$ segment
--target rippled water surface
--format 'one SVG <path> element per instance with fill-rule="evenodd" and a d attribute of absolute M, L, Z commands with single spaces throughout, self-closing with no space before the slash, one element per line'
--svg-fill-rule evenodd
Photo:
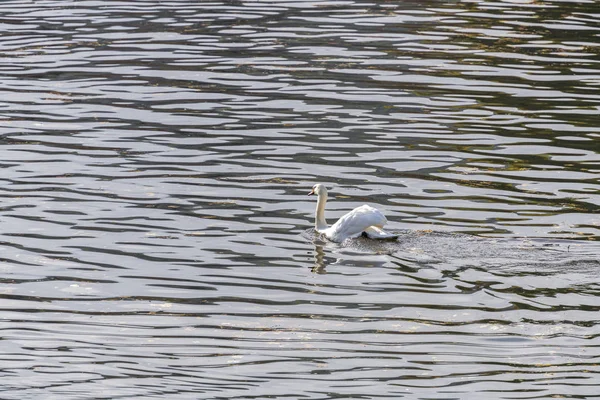
<path fill-rule="evenodd" d="M 596 398 L 600 392 L 599 348 L 600 266 L 598 238 L 600 222 L 600 18 L 598 2 L 317 0 L 213 1 L 20 1 L 0 2 L 1 276 L 0 399 L 119 399 L 142 398 L 195 399 L 501 399 Z M 380 208 L 389 219 L 388 229 L 402 233 L 399 241 L 378 243 L 362 238 L 339 244 L 325 242 L 312 231 L 315 201 L 305 195 L 316 181 L 330 188 L 329 222 L 364 202 Z"/>

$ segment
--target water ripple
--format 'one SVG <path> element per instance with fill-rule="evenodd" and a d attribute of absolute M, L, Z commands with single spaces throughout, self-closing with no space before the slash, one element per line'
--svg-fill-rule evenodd
<path fill-rule="evenodd" d="M 3 302 L 2 398 L 276 398 L 467 398 L 596 397 L 598 284 L 598 129 L 598 14 L 592 1 L 547 3 L 503 1 L 447 2 L 326 1 L 192 2 L 178 0 L 45 2 L 2 2 L 0 137 L 3 170 L 0 296 Z M 315 202 L 305 194 L 316 181 L 330 187 L 329 221 L 366 202 L 378 206 L 389 219 L 389 229 L 403 233 L 396 243 L 373 243 L 362 238 L 338 245 L 324 241 L 311 230 Z"/>

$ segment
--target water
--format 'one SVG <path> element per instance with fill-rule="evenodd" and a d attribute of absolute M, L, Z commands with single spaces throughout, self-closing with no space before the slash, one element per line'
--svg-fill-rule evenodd
<path fill-rule="evenodd" d="M 598 54 L 599 18 L 597 2 L 472 1 L 468 2 L 318 1 L 103 1 L 5 1 L 0 4 L 0 120 L 2 181 L 0 291 L 2 299 L 0 393 L 1 399 L 199 399 L 332 398 L 482 399 L 596 398 L 600 384 L 598 361 L 599 261 L 598 255 L 600 63 Z M 322 241 L 312 230 L 315 201 L 305 195 L 316 181 L 327 184 L 332 198 L 327 207 L 329 222 L 364 202 L 378 207 L 388 216 L 390 230 L 404 233 L 397 243 L 373 243 L 363 238 L 339 245 Z"/>

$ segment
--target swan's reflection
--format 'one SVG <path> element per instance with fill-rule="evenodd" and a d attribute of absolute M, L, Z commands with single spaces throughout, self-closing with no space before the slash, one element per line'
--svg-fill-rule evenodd
<path fill-rule="evenodd" d="M 381 267 L 390 261 L 387 255 L 389 253 L 361 253 L 351 252 L 347 253 L 334 250 L 330 248 L 328 249 L 333 251 L 334 257 L 325 255 L 328 247 L 326 242 L 317 241 L 319 242 L 314 242 L 315 247 L 314 252 L 314 263 L 311 268 L 311 272 L 319 274 L 326 274 L 327 272 L 326 267 L 333 265 L 356 267 Z"/>
<path fill-rule="evenodd" d="M 315 244 L 314 261 L 314 265 L 311 269 L 311 271 L 315 273 L 322 274 L 326 273 L 325 266 L 326 266 L 325 261 L 325 252 L 323 248 L 323 245 Z"/>
<path fill-rule="evenodd" d="M 321 274 L 327 273 L 326 268 L 334 264 L 342 266 L 363 267 L 383 266 L 391 260 L 387 256 L 394 253 L 399 249 L 400 243 L 396 241 L 390 241 L 374 240 L 362 237 L 347 240 L 342 243 L 333 243 L 324 238 L 312 229 L 303 232 L 303 236 L 315 245 L 314 256 L 314 263 L 311 268 L 311 272 Z M 328 257 L 326 251 L 331 254 Z"/>

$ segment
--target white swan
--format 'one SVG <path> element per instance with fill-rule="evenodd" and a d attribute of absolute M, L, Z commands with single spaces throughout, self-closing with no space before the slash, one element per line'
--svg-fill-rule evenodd
<path fill-rule="evenodd" d="M 378 210 L 368 205 L 364 205 L 356 208 L 343 216 L 334 224 L 329 228 L 324 216 L 324 211 L 327 198 L 327 191 L 324 185 L 320 184 L 315 184 L 308 195 L 316 194 L 318 198 L 316 209 L 315 222 L 315 230 L 319 233 L 324 234 L 326 238 L 334 242 L 341 242 L 348 238 L 355 238 L 365 233 L 369 238 L 376 239 L 396 239 L 398 235 L 386 232 L 382 228 L 387 222 L 386 217 Z"/>

